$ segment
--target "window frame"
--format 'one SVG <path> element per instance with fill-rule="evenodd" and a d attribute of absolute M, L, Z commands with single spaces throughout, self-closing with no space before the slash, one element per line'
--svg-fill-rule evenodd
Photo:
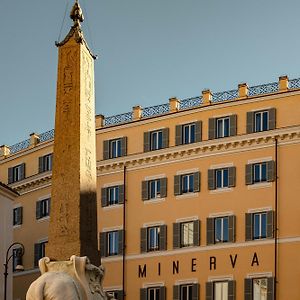
<path fill-rule="evenodd" d="M 194 173 L 188 173 L 190 174 L 185 174 L 181 175 L 181 193 L 184 194 L 193 193 L 194 191 Z"/>
<path fill-rule="evenodd" d="M 151 227 L 147 227 L 147 252 L 158 251 L 160 250 L 160 226 L 149 226 Z M 155 233 L 153 234 L 152 235 L 152 230 Z M 154 240 L 152 242 L 152 238 L 153 236 Z"/>
<path fill-rule="evenodd" d="M 18 207 L 13 208 L 13 226 L 18 226 L 22 224 L 22 220 L 23 208 L 22 206 L 18 206 Z"/>
<path fill-rule="evenodd" d="M 154 287 L 148 287 L 147 290 L 147 300 L 160 300 L 161 295 L 160 290 L 161 292 L 161 287 L 156 286 Z M 151 298 L 151 291 L 154 291 L 154 297 Z M 158 296 L 157 294 L 158 292 Z"/>
<path fill-rule="evenodd" d="M 41 214 L 39 215 L 41 215 L 40 219 L 43 218 L 48 217 L 50 214 L 50 199 L 52 198 L 48 198 L 46 199 L 40 200 Z"/>
<path fill-rule="evenodd" d="M 182 144 L 188 144 L 195 143 L 196 141 L 196 124 L 194 123 L 190 123 L 182 125 Z"/>
<path fill-rule="evenodd" d="M 21 180 L 22 180 L 22 175 L 21 177 L 22 171 L 22 164 L 16 166 L 14 166 L 12 170 L 13 170 L 13 182 L 17 182 Z"/>
<path fill-rule="evenodd" d="M 115 158 L 121 157 L 122 155 L 122 139 L 120 138 L 116 138 L 118 139 L 113 139 L 109 140 L 109 157 L 110 159 Z"/>
<path fill-rule="evenodd" d="M 108 231 L 106 235 L 106 255 L 109 256 L 114 256 L 119 255 L 119 231 L 117 230 L 113 230 L 115 231 Z M 111 237 L 113 238 L 110 238 Z"/>
<path fill-rule="evenodd" d="M 52 170 L 53 159 L 53 155 L 51 152 L 50 154 L 44 155 L 43 158 L 43 172 L 50 171 Z"/>
<path fill-rule="evenodd" d="M 181 222 L 180 225 L 180 248 L 182 248 L 194 246 L 194 221 L 187 221 L 185 222 Z M 188 234 L 188 239 L 189 243 L 184 243 L 185 238 L 185 234 L 184 227 L 186 225 L 191 225 L 192 227 L 192 233 L 190 237 L 190 233 L 189 231 Z M 188 231 L 191 229 L 189 228 L 188 228 Z M 191 242 L 190 240 L 191 238 Z"/>
<path fill-rule="evenodd" d="M 230 299 L 228 297 L 229 284 L 228 280 L 223 280 L 225 281 L 214 281 L 213 284 L 213 300 L 226 300 Z M 222 284 L 222 293 L 221 298 L 216 299 L 217 295 L 216 294 L 216 285 L 219 285 L 217 284 Z M 223 284 L 226 284 L 227 288 L 227 291 L 226 289 L 224 294 L 223 288 Z M 222 296 L 225 296 L 225 299 L 223 299 L 224 297 Z"/>
<path fill-rule="evenodd" d="M 180 300 L 185 299 L 188 300 L 192 300 L 193 296 L 193 284 L 184 284 L 180 285 Z M 184 293 L 186 294 L 185 297 L 185 298 L 183 297 Z M 186 289 L 186 291 L 183 290 Z"/>
<path fill-rule="evenodd" d="M 161 198 L 161 179 L 153 179 L 148 181 L 149 195 L 149 200 L 158 199 L 156 198 Z"/>
<path fill-rule="evenodd" d="M 262 281 L 262 280 L 266 281 L 266 288 L 265 297 L 266 295 L 265 299 L 267 299 L 268 293 L 268 278 L 266 277 L 260 277 L 256 278 L 252 278 L 252 286 L 253 296 L 253 300 L 256 300 L 255 296 L 254 292 L 255 293 L 254 287 L 255 285 L 255 280 L 257 280 Z M 261 299 L 261 289 L 260 292 L 259 298 L 256 299 Z"/>
<path fill-rule="evenodd" d="M 268 178 L 268 169 L 267 162 L 258 162 L 260 163 L 256 163 L 252 164 L 253 179 L 252 177 L 252 179 L 254 184 L 256 183 L 267 182 Z M 258 172 L 260 174 L 257 174 L 257 170 Z M 257 169 L 258 167 L 258 171 Z"/>
<path fill-rule="evenodd" d="M 214 243 L 216 244 L 221 243 L 225 243 L 229 242 L 229 216 L 223 216 L 221 217 L 215 217 L 214 220 Z M 217 222 L 220 221 L 221 221 L 221 238 L 219 239 L 217 239 L 217 228 L 218 230 Z M 224 220 L 227 220 L 227 240 L 224 239 L 224 235 L 226 228 L 224 228 Z"/>
<path fill-rule="evenodd" d="M 253 240 L 266 239 L 267 237 L 267 212 L 265 211 L 261 212 L 257 212 L 252 214 L 252 218 L 253 218 L 252 222 L 253 222 L 252 228 L 253 232 Z M 264 217 L 265 228 L 262 228 L 263 226 L 262 216 L 263 217 Z M 256 226 L 258 226 L 258 231 L 259 233 L 260 234 L 256 235 Z M 256 216 L 260 216 L 257 224 L 256 217 Z M 263 234 L 264 231 L 264 236 Z"/>
<path fill-rule="evenodd" d="M 150 134 L 150 151 L 153 151 L 163 149 L 163 130 L 161 129 L 159 130 L 151 131 Z"/>
<path fill-rule="evenodd" d="M 120 201 L 120 190 L 119 185 L 115 185 L 117 186 L 111 186 L 107 187 L 107 206 L 109 206 L 118 205 Z"/>
<path fill-rule="evenodd" d="M 267 131 L 269 130 L 269 110 L 261 110 L 263 111 L 258 111 L 254 112 L 254 132 L 258 132 Z M 259 116 L 259 125 L 257 122 L 257 116 Z M 266 126 L 266 127 L 263 126 L 267 125 Z"/>
<path fill-rule="evenodd" d="M 215 169 L 215 185 L 216 189 L 230 188 L 229 187 L 229 167 L 225 168 Z M 220 174 L 220 178 L 219 177 L 218 174 Z M 226 185 L 226 181 L 227 179 L 227 183 Z M 220 182 L 219 183 L 219 178 L 220 180 Z M 227 174 L 224 174 L 225 173 Z"/>
<path fill-rule="evenodd" d="M 220 138 L 229 137 L 230 135 L 230 117 L 228 116 L 224 117 L 218 118 L 216 120 L 216 138 Z M 219 124 L 220 122 L 220 127 L 222 128 L 219 128 Z M 226 131 L 227 129 L 227 133 Z"/>

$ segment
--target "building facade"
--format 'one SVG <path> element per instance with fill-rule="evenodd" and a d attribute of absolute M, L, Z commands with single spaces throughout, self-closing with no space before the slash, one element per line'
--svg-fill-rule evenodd
<path fill-rule="evenodd" d="M 206 89 L 200 97 L 181 100 L 172 97 L 167 104 L 143 109 L 137 105 L 130 113 L 105 118 L 101 115 L 96 116 L 97 179 L 99 244 L 102 263 L 106 267 L 105 288 L 119 299 L 167 300 L 202 299 L 212 300 L 241 299 L 300 299 L 300 287 L 297 283 L 300 271 L 300 226 L 298 197 L 300 190 L 300 79 L 290 80 L 284 76 L 274 83 L 252 87 L 240 83 L 238 89 L 215 94 Z M 29 285 L 38 275 L 38 259 L 44 256 L 48 235 L 48 227 L 51 203 L 51 180 L 53 141 L 53 130 L 40 135 L 32 133 L 28 140 L 10 147 L 2 146 L 2 155 L 0 161 L 0 179 L 21 194 L 14 207 L 22 207 L 20 220 L 14 226 L 14 239 L 25 244 L 25 254 L 23 260 L 25 271 L 14 275 L 14 299 L 24 299 Z"/>

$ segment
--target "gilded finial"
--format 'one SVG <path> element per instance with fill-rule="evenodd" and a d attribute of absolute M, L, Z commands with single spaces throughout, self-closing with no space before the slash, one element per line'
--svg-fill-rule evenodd
<path fill-rule="evenodd" d="M 74 26 L 80 26 L 80 23 L 84 21 L 84 18 L 82 10 L 79 4 L 78 0 L 76 0 L 72 9 L 70 13 L 70 17 L 73 21 L 74 22 Z"/>

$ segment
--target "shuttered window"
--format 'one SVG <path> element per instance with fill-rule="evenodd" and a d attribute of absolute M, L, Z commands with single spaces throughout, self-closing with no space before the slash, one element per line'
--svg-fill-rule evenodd
<path fill-rule="evenodd" d="M 271 108 L 271 109 L 260 111 L 247 112 L 247 133 L 259 132 L 268 130 L 272 130 L 276 128 L 276 110 L 275 108 Z"/>
<path fill-rule="evenodd" d="M 247 300 L 259 300 L 264 299 L 273 300 L 274 298 L 274 278 L 272 277 L 262 277 L 260 278 L 246 278 L 244 282 L 244 299 Z"/>
<path fill-rule="evenodd" d="M 202 122 L 200 121 L 182 125 L 177 125 L 176 128 L 176 133 L 175 144 L 177 145 L 188 144 L 196 142 L 200 142 L 202 139 Z"/>
<path fill-rule="evenodd" d="M 274 216 L 274 212 L 272 211 L 264 211 L 266 212 L 246 213 L 245 216 L 245 231 L 246 241 L 268 238 L 273 238 L 273 230 Z"/>
<path fill-rule="evenodd" d="M 245 176 L 245 180 L 247 185 L 264 182 L 271 182 L 275 180 L 276 178 L 276 168 L 275 161 L 271 160 L 272 161 L 263 162 L 259 163 L 249 164 L 246 165 Z"/>
<path fill-rule="evenodd" d="M 22 164 L 12 167 L 8 169 L 8 184 L 10 184 L 25 179 L 25 163 L 22 163 Z"/>
<path fill-rule="evenodd" d="M 215 244 L 218 243 L 231 242 L 235 242 L 235 229 L 236 217 L 232 215 L 233 216 L 228 216 L 213 218 L 207 218 L 207 245 Z"/>
<path fill-rule="evenodd" d="M 144 132 L 144 152 L 152 151 L 161 149 L 169 147 L 169 130 L 168 128 L 164 128 L 162 129 L 149 132 Z"/>
<path fill-rule="evenodd" d="M 200 223 L 199 219 L 194 221 L 185 222 L 179 223 L 173 223 L 173 247 L 174 249 L 192 246 L 199 246 L 200 244 Z"/>
<path fill-rule="evenodd" d="M 102 232 L 100 234 L 100 247 L 101 257 L 106 257 L 111 256 L 120 255 L 123 253 L 124 237 L 124 231 L 122 230 L 118 230 L 114 231 Z"/>
<path fill-rule="evenodd" d="M 148 200 L 160 198 L 165 198 L 167 195 L 167 178 L 159 178 L 161 179 L 157 179 L 146 181 L 142 181 L 142 200 Z"/>
<path fill-rule="evenodd" d="M 231 116 L 219 118 L 210 118 L 209 121 L 209 139 L 222 138 L 231 136 L 235 136 L 237 133 L 237 115 L 231 115 Z"/>
<path fill-rule="evenodd" d="M 23 207 L 18 207 L 13 209 L 13 223 L 14 227 L 16 225 L 20 225 L 22 224 L 23 214 Z"/>
<path fill-rule="evenodd" d="M 51 204 L 51 200 L 52 199 L 48 198 L 36 202 L 36 218 L 37 220 L 42 218 L 47 217 L 50 215 Z"/>
<path fill-rule="evenodd" d="M 167 227 L 166 225 L 162 225 L 160 226 L 154 226 L 145 228 L 141 228 L 141 252 L 161 251 L 167 249 Z"/>
<path fill-rule="evenodd" d="M 48 243 L 48 241 L 45 241 L 37 243 L 34 246 L 34 267 L 38 267 L 38 263 L 41 258 L 45 257 L 45 251 L 46 243 Z"/>
<path fill-rule="evenodd" d="M 52 170 L 53 154 L 51 154 L 53 153 L 49 154 L 39 157 L 39 173 L 42 173 L 47 171 L 51 171 Z"/>
<path fill-rule="evenodd" d="M 225 281 L 207 282 L 206 285 L 206 300 L 235 300 L 235 281 L 231 280 L 229 281 Z"/>
<path fill-rule="evenodd" d="M 110 159 L 125 156 L 127 155 L 127 137 L 121 137 L 123 138 L 119 138 L 110 140 L 105 140 L 103 143 L 103 159 Z"/>
<path fill-rule="evenodd" d="M 101 189 L 101 205 L 102 207 L 111 206 L 124 203 L 124 185 L 120 185 L 116 186 L 113 186 Z"/>
<path fill-rule="evenodd" d="M 166 298 L 166 287 L 162 286 L 157 286 L 159 287 L 154 287 L 144 288 L 140 289 L 140 300 L 165 300 Z"/>
<path fill-rule="evenodd" d="M 174 193 L 175 195 L 179 195 L 187 193 L 198 192 L 200 191 L 200 172 L 197 172 L 193 173 L 180 175 L 176 175 L 174 178 Z"/>
<path fill-rule="evenodd" d="M 199 284 L 197 283 L 193 284 L 173 285 L 173 300 L 198 300 L 199 298 Z"/>
<path fill-rule="evenodd" d="M 226 188 L 234 187 L 236 184 L 236 167 L 230 167 L 226 168 L 214 169 L 209 169 L 208 172 L 208 189 L 211 190 Z"/>

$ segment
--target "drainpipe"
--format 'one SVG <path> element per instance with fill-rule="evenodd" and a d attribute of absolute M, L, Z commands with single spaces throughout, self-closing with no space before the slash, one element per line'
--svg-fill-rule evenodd
<path fill-rule="evenodd" d="M 122 286 L 123 294 L 122 299 L 125 300 L 126 295 L 125 290 L 125 259 L 126 243 L 125 245 L 126 239 L 126 166 L 124 166 L 123 180 L 124 188 L 123 210 L 123 250 L 122 269 Z"/>
<path fill-rule="evenodd" d="M 275 234 L 274 239 L 274 270 L 274 300 L 277 300 L 277 279 L 278 267 L 277 263 L 278 249 L 278 141 L 276 137 L 275 140 L 275 204 L 274 223 L 274 229 L 275 227 L 274 234 Z"/>

